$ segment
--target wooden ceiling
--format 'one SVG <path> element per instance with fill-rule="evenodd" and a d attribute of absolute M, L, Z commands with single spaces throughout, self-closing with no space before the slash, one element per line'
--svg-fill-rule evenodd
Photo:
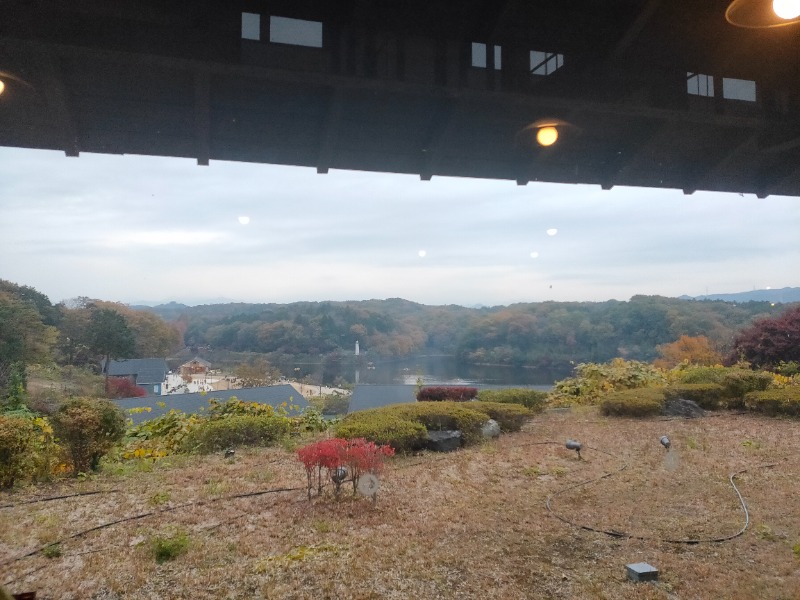
<path fill-rule="evenodd" d="M 392 0 L 185 1 L 181 0 L 7 0 L 0 5 L 0 78 L 7 86 L 0 98 L 0 146 L 63 150 L 68 157 L 87 152 L 192 157 L 202 166 L 215 159 L 317 167 L 319 172 L 342 169 L 418 174 L 423 180 L 439 175 L 530 181 L 632 186 L 800 196 L 800 25 L 753 31 L 731 26 L 723 18 L 728 1 L 708 0 Z M 558 122 L 559 140 L 547 149 L 535 144 L 535 123 Z"/>

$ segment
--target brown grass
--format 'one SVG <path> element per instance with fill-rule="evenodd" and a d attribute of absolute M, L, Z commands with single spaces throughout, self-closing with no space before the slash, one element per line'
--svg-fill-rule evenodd
<path fill-rule="evenodd" d="M 543 598 L 800 599 L 800 562 L 792 550 L 800 541 L 800 425 L 795 421 L 732 414 L 695 420 L 629 420 L 600 417 L 593 408 L 540 415 L 520 433 L 452 454 L 394 458 L 386 468 L 377 504 L 345 494 L 336 502 L 330 493 L 309 503 L 303 491 L 230 499 L 233 494 L 283 487 L 304 487 L 306 475 L 294 456 L 280 449 L 238 451 L 234 462 L 216 456 L 165 461 L 148 472 L 112 475 L 1 494 L 0 503 L 16 506 L 0 509 L 0 579 L 13 592 L 38 590 L 40 598 L 204 598 L 503 599 Z M 737 481 L 751 512 L 752 526 L 740 537 L 726 543 L 671 544 L 656 538 L 724 537 L 739 530 L 744 517 L 727 477 L 731 472 L 749 468 Z M 156 514 L 110 527 L 63 542 L 60 557 L 34 556 L 6 563 L 34 548 L 108 521 L 149 512 Z M 568 486 L 617 470 L 627 463 L 625 471 L 553 497 L 553 511 L 577 523 L 653 539 L 616 538 L 564 524 L 546 511 L 545 500 Z M 189 533 L 189 549 L 173 561 L 156 564 L 150 541 L 180 530 Z M 624 564 L 643 561 L 655 565 L 662 572 L 659 585 L 627 582 Z M 22 505 L 32 498 L 98 489 L 120 489 L 115 493 Z M 614 457 L 585 448 L 582 461 L 561 445 L 568 437 L 607 451 Z M 669 457 L 657 440 L 666 433 L 673 441 Z M 536 444 L 551 439 L 559 444 Z"/>

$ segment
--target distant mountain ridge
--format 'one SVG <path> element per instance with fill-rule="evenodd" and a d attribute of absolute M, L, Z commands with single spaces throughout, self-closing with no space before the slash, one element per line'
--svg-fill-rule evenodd
<path fill-rule="evenodd" d="M 800 302 L 800 287 L 787 287 L 779 289 L 766 289 L 743 292 L 724 294 L 714 294 L 697 296 L 693 297 L 684 295 L 679 299 L 709 300 L 719 300 L 727 302 L 739 302 L 761 301 L 777 303 L 785 303 Z"/>

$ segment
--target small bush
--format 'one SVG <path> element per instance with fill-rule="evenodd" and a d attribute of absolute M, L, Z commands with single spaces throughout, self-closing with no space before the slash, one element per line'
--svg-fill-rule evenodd
<path fill-rule="evenodd" d="M 606 415 L 639 417 L 650 416 L 660 414 L 664 407 L 664 388 L 642 388 L 638 389 L 623 390 L 610 393 L 603 398 L 600 405 L 602 414 Z"/>
<path fill-rule="evenodd" d="M 469 408 L 478 410 L 497 422 L 503 432 L 512 432 L 519 431 L 524 424 L 533 416 L 533 412 L 529 409 L 523 406 L 516 404 L 509 404 L 498 402 L 491 402 L 480 401 L 469 404 Z"/>
<path fill-rule="evenodd" d="M 773 374 L 761 371 L 753 371 L 745 369 L 731 369 L 726 374 L 721 383 L 724 388 L 724 392 L 727 399 L 727 407 L 737 409 L 744 408 L 745 404 L 744 397 L 750 392 L 767 390 L 770 386 L 773 380 Z"/>
<path fill-rule="evenodd" d="M 267 446 L 275 443 L 288 434 L 290 427 L 289 420 L 285 417 L 273 415 L 254 416 L 250 415 L 229 416 L 231 417 L 198 422 L 197 426 L 190 429 L 183 442 L 184 450 L 202 453 L 209 453 L 222 450 L 230 447 L 247 446 Z"/>
<path fill-rule="evenodd" d="M 107 397 L 114 399 L 123 398 L 142 397 L 147 396 L 147 391 L 143 388 L 135 384 L 129 379 L 125 377 L 109 377 L 107 384 Z"/>
<path fill-rule="evenodd" d="M 440 386 L 438 387 L 424 387 L 417 392 L 416 399 L 419 401 L 441 401 L 464 402 L 472 400 L 478 395 L 478 388 L 458 386 Z"/>
<path fill-rule="evenodd" d="M 427 437 L 426 429 L 423 424 L 391 414 L 387 414 L 384 409 L 372 409 L 350 414 L 340 423 L 335 428 L 337 437 L 349 439 L 364 438 L 379 444 L 386 444 L 400 452 L 406 452 L 422 448 Z"/>
<path fill-rule="evenodd" d="M 744 402 L 744 407 L 751 411 L 763 413 L 772 416 L 785 415 L 796 416 L 800 416 L 800 387 L 786 387 L 788 388 L 775 389 L 764 391 L 749 392 L 745 395 Z"/>
<path fill-rule="evenodd" d="M 66 446 L 71 456 L 74 474 L 98 469 L 100 459 L 123 437 L 125 430 L 125 420 L 123 412 L 111 401 L 102 399 L 82 398 L 74 398 L 63 403 L 52 417 L 53 427 L 57 436 Z"/>
<path fill-rule="evenodd" d="M 523 388 L 509 388 L 511 389 L 491 390 L 483 390 L 478 393 L 477 400 L 484 402 L 488 402 L 521 405 L 529 409 L 539 412 L 544 409 L 548 396 L 546 392 Z"/>
<path fill-rule="evenodd" d="M 151 544 L 151 549 L 157 563 L 161 564 L 168 561 L 173 560 L 187 551 L 189 546 L 189 538 L 187 533 L 183 530 L 179 530 L 168 536 L 157 536 L 152 539 Z"/>
<path fill-rule="evenodd" d="M 346 414 L 349 406 L 350 398 L 350 394 L 333 393 L 320 397 L 321 413 L 324 415 L 342 415 Z"/>
<path fill-rule="evenodd" d="M 666 400 L 686 399 L 693 401 L 705 410 L 716 410 L 720 408 L 724 393 L 724 389 L 720 384 L 706 383 L 697 383 L 693 384 L 676 384 L 664 389 L 664 395 Z"/>
<path fill-rule="evenodd" d="M 17 480 L 23 478 L 26 474 L 34 439 L 34 426 L 31 420 L 23 418 L 0 415 L 0 488 L 11 488 Z"/>

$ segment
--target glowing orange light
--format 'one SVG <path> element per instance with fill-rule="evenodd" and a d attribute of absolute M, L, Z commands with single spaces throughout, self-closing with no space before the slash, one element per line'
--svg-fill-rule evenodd
<path fill-rule="evenodd" d="M 1 79 L 0 81 L 0 95 L 4 92 L 5 88 L 5 84 Z"/>
<path fill-rule="evenodd" d="M 553 145 L 558 140 L 558 130 L 553 126 L 545 126 L 538 129 L 536 136 L 537 143 L 545 147 Z"/>

